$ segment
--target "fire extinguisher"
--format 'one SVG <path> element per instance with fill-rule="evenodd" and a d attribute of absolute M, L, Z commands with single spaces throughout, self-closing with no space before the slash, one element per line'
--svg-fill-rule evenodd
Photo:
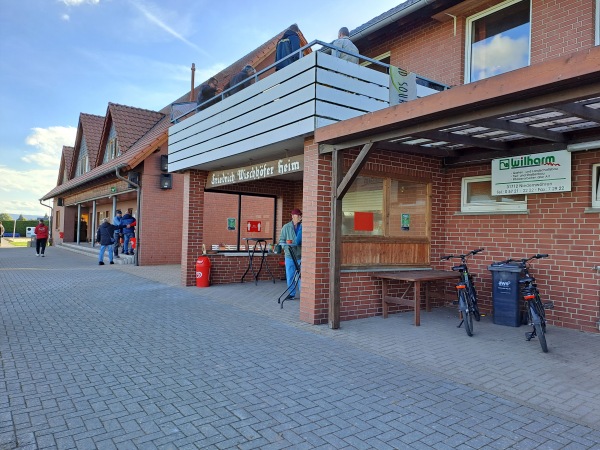
<path fill-rule="evenodd" d="M 210 272 L 211 264 L 210 259 L 206 256 L 205 247 L 203 243 L 203 255 L 198 257 L 196 264 L 196 287 L 210 287 Z"/>

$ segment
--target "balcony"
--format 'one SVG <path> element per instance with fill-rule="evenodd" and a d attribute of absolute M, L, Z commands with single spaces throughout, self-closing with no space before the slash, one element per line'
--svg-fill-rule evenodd
<path fill-rule="evenodd" d="M 189 117 L 185 117 L 197 108 L 195 103 L 180 103 L 172 105 L 172 125 L 169 130 L 169 148 L 168 167 L 170 172 L 194 168 L 205 170 L 216 170 L 227 167 L 234 167 L 276 159 L 283 155 L 292 156 L 303 153 L 305 137 L 313 135 L 317 128 L 388 107 L 390 103 L 390 94 L 388 66 L 361 56 L 361 60 L 384 69 L 385 73 L 352 63 L 316 50 L 281 70 L 266 76 L 272 65 L 255 75 L 257 81 L 248 87 Z M 417 76 L 414 88 L 419 97 L 448 88 L 443 85 Z M 319 45 L 329 46 L 316 40 L 307 46 Z"/>

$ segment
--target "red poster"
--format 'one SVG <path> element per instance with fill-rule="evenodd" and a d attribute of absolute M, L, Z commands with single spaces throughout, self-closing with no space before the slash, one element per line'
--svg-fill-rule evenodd
<path fill-rule="evenodd" d="M 247 231 L 250 232 L 261 232 L 262 226 L 262 225 L 261 221 L 248 221 L 247 224 Z"/>
<path fill-rule="evenodd" d="M 373 231 L 374 225 L 374 214 L 371 212 L 354 212 L 354 231 Z"/>

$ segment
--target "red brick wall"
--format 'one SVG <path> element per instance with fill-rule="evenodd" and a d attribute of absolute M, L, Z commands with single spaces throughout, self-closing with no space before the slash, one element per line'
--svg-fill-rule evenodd
<path fill-rule="evenodd" d="M 439 22 L 432 18 L 421 19 L 408 27 L 398 27 L 397 30 L 367 44 L 363 40 L 359 44 L 360 53 L 373 58 L 391 50 L 390 63 L 421 75 L 452 86 L 462 84 L 464 79 L 465 40 L 466 20 L 473 15 L 501 3 L 500 1 L 483 1 L 471 8 L 457 13 L 456 35 L 453 20 Z M 531 65 L 540 62 L 594 46 L 594 2 L 590 0 L 532 0 Z"/>
<path fill-rule="evenodd" d="M 485 247 L 486 251 L 470 259 L 470 267 L 477 276 L 477 289 L 481 296 L 482 310 L 491 311 L 491 275 L 487 268 L 490 263 L 511 257 L 531 256 L 536 253 L 548 253 L 551 257 L 533 262 L 532 272 L 544 297 L 555 302 L 555 309 L 548 312 L 550 324 L 587 331 L 598 331 L 597 323 L 600 318 L 600 291 L 598 285 L 600 277 L 592 268 L 600 264 L 600 218 L 598 212 L 585 212 L 591 206 L 591 170 L 593 164 L 600 162 L 600 151 L 572 153 L 572 192 L 528 195 L 528 214 L 470 215 L 460 215 L 460 197 L 461 181 L 463 177 L 490 174 L 489 165 L 447 169 L 448 212 L 445 216 L 444 226 L 446 231 L 441 237 L 446 240 L 442 253 L 464 252 L 479 247 Z M 436 261 L 436 253 L 432 253 L 432 264 L 438 268 L 448 268 Z"/>
<path fill-rule="evenodd" d="M 183 212 L 182 229 L 183 241 L 181 262 L 182 268 L 182 284 L 186 286 L 196 285 L 195 264 L 198 256 L 202 254 L 203 233 L 204 229 L 203 219 L 204 215 L 204 189 L 206 185 L 208 172 L 202 171 L 192 170 L 184 173 Z"/>
<path fill-rule="evenodd" d="M 218 284 L 239 283 L 242 277 L 249 266 L 249 259 L 247 255 L 221 255 L 208 255 L 211 262 L 211 271 L 210 280 L 211 284 Z M 269 254 L 266 258 L 259 276 L 259 280 L 272 280 L 269 269 L 275 280 L 285 279 L 285 267 L 279 264 L 283 259 L 282 255 Z M 257 252 L 253 260 L 253 268 L 255 273 L 259 271 L 261 260 L 260 253 Z M 244 282 L 254 282 L 254 276 L 250 270 L 244 277 Z"/>
<path fill-rule="evenodd" d="M 182 174 L 172 174 L 172 189 L 160 189 L 160 177 L 162 173 L 160 169 L 161 155 L 167 154 L 167 145 L 163 144 L 159 151 L 152 154 L 144 161 L 141 178 L 142 188 L 141 208 L 139 233 L 136 233 L 140 239 L 139 264 L 145 265 L 181 264 L 182 237 L 181 226 L 183 216 L 182 204 L 183 200 L 184 178 Z M 128 205 L 118 203 L 118 208 L 125 212 L 123 207 Z"/>

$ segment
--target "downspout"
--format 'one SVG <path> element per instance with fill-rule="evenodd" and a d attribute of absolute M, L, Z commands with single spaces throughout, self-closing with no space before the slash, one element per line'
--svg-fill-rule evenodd
<path fill-rule="evenodd" d="M 365 37 L 374 32 L 384 27 L 389 25 L 402 18 L 409 15 L 418 10 L 430 4 L 434 4 L 434 0 L 417 0 L 416 2 L 409 6 L 375 23 L 355 34 L 351 34 L 349 37 L 351 41 L 355 41 Z"/>
<path fill-rule="evenodd" d="M 40 199 L 39 202 L 41 205 L 50 209 L 49 220 L 49 242 L 51 246 L 53 242 L 52 233 L 52 229 L 53 213 L 53 209 L 51 206 L 43 204 L 42 201 L 42 199 Z"/>
<path fill-rule="evenodd" d="M 115 174 L 117 178 L 128 183 L 136 188 L 137 194 L 137 204 L 136 208 L 138 213 L 138 217 L 136 218 L 137 226 L 136 246 L 136 250 L 134 253 L 134 261 L 136 266 L 139 266 L 139 257 L 138 257 L 141 245 L 141 239 L 140 241 L 141 233 L 141 186 L 127 179 L 120 175 L 119 171 L 122 166 L 115 167 Z"/>

